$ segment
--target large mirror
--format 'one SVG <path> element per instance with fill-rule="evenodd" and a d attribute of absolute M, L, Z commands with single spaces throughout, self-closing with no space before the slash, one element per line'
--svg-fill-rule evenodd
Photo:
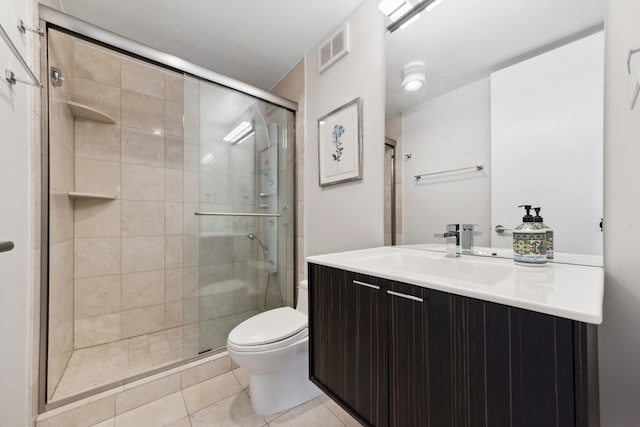
<path fill-rule="evenodd" d="M 521 223 L 524 212 L 518 205 L 529 204 L 542 207 L 541 216 L 555 231 L 555 253 L 576 254 L 588 264 L 602 264 L 603 165 L 604 0 L 443 0 L 405 28 L 386 33 L 386 138 L 396 143 L 396 219 L 400 228 L 398 245 L 443 244 L 443 240 L 433 236 L 449 223 L 474 223 L 481 233 L 475 240 L 476 246 L 509 249 L 512 244 L 511 229 Z"/>

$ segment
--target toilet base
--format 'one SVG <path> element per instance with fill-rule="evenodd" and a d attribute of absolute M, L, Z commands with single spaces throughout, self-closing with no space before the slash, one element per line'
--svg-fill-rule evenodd
<path fill-rule="evenodd" d="M 272 414 L 292 408 L 308 401 L 322 394 L 322 391 L 313 384 L 308 378 L 309 373 L 308 366 L 308 362 L 288 367 L 286 374 L 281 373 L 261 374 L 254 374 L 249 376 L 249 389 L 252 408 L 255 413 L 262 415 Z"/>

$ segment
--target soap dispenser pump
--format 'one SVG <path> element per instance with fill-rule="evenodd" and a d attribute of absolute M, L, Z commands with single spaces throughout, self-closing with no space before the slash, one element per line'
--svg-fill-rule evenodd
<path fill-rule="evenodd" d="M 513 232 L 513 253 L 514 261 L 518 264 L 530 266 L 542 266 L 546 264 L 546 232 L 540 225 L 536 223 L 530 212 L 532 207 L 531 205 L 521 205 L 518 207 L 523 207 L 526 213 L 522 219 L 522 224 L 515 228 Z"/>
<path fill-rule="evenodd" d="M 547 259 L 554 259 L 554 233 L 553 229 L 544 223 L 543 219 L 540 215 L 540 207 L 533 208 L 537 215 L 534 218 L 534 222 L 539 225 L 543 229 L 544 229 L 546 234 L 545 238 L 546 254 Z"/>

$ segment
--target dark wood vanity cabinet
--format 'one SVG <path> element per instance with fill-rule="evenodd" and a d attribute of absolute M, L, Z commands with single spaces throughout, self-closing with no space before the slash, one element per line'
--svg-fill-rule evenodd
<path fill-rule="evenodd" d="M 364 423 L 375 426 L 479 426 L 490 427 L 513 426 L 590 426 L 599 426 L 595 326 L 562 318 L 349 272 L 333 268 L 309 264 L 310 374 L 312 380 L 342 406 Z"/>
<path fill-rule="evenodd" d="M 313 278 L 310 282 L 323 284 L 309 289 L 310 309 L 309 315 L 313 336 L 310 342 L 311 363 L 315 382 L 336 401 L 358 416 L 362 421 L 374 426 L 386 426 L 388 421 L 388 374 L 386 281 L 337 269 L 323 267 L 313 269 Z"/>

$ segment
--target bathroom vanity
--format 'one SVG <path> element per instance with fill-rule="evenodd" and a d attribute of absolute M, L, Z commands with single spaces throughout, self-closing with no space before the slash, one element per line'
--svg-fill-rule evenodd
<path fill-rule="evenodd" d="M 444 254 L 396 247 L 384 247 L 308 258 L 309 277 L 310 378 L 313 382 L 350 413 L 368 426 L 599 426 L 596 325 L 602 322 L 603 268 L 556 264 L 538 268 L 516 266 L 511 260 L 474 257 L 446 258 Z"/>

